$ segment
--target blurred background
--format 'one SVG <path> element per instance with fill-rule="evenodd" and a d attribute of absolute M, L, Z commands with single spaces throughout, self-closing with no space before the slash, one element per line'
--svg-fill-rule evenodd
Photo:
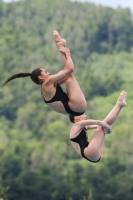
<path fill-rule="evenodd" d="M 5 200 L 122 200 L 120 199 L 129 200 L 133 199 L 133 112 L 133 14 L 131 4 L 127 5 L 119 4 L 114 6 L 95 1 L 87 2 L 83 1 L 57 0 L 23 0 L 6 2 L 1 0 L 0 3 L 0 86 L 10 76 L 19 72 L 30 72 L 36 68 L 40 67 L 45 69 L 51 73 L 56 73 L 64 67 L 53 39 L 53 30 L 59 31 L 60 35 L 68 41 L 66 45 L 71 51 L 71 55 L 75 65 L 75 75 L 84 93 L 87 100 L 88 106 L 86 113 L 89 118 L 102 120 L 113 107 L 121 90 L 126 90 L 128 94 L 127 99 L 128 106 L 122 110 L 117 120 L 112 126 L 113 130 L 112 134 L 106 136 L 104 154 L 102 159 L 99 163 L 95 164 L 88 162 L 77 154 L 72 147 L 69 140 L 69 132 L 72 125 L 69 121 L 67 116 L 55 112 L 49 109 L 41 97 L 40 86 L 36 85 L 28 78 L 15 79 L 0 90 L 0 199 Z M 88 131 L 89 140 L 94 132 Z"/>

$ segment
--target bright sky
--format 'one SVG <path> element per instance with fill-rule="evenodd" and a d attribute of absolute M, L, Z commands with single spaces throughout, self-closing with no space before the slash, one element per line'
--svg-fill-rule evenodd
<path fill-rule="evenodd" d="M 97 5 L 100 4 L 104 6 L 109 6 L 115 8 L 117 8 L 119 6 L 124 7 L 122 8 L 129 7 L 133 12 L 133 0 L 71 0 L 74 1 L 87 2 L 91 2 L 97 4 Z"/>
<path fill-rule="evenodd" d="M 71 1 L 75 1 L 86 2 L 84 1 L 89 2 L 91 2 L 97 4 L 97 5 L 100 4 L 104 6 L 109 6 L 115 8 L 117 8 L 119 6 L 124 7 L 122 8 L 129 7 L 133 12 L 133 0 L 73 0 Z M 12 0 L 4 0 L 4 2 L 10 2 L 14 0 Z"/>

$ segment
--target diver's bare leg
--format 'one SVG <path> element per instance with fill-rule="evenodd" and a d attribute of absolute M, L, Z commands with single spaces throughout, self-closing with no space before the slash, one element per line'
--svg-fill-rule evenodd
<path fill-rule="evenodd" d="M 127 95 L 127 93 L 123 90 L 120 94 L 116 103 L 116 104 L 109 114 L 108 114 L 104 120 L 104 121 L 110 125 L 112 125 L 118 116 L 119 113 L 122 107 L 125 107 L 127 104 L 125 100 Z"/>
<path fill-rule="evenodd" d="M 100 157 L 102 157 L 104 146 L 105 137 L 106 129 L 101 127 L 98 127 L 94 133 L 87 148 L 86 148 L 84 152 L 87 157 L 91 160 L 93 161 L 97 161 Z M 104 121 L 110 125 L 112 125 L 114 123 L 118 116 L 122 107 L 125 107 L 127 105 L 125 100 L 127 95 L 127 93 L 123 90 L 120 94 L 116 103 L 116 104 L 109 114 L 106 117 L 103 121 Z"/>
<path fill-rule="evenodd" d="M 66 40 L 61 38 L 59 34 L 55 29 L 53 33 L 55 43 L 58 49 L 65 48 Z"/>

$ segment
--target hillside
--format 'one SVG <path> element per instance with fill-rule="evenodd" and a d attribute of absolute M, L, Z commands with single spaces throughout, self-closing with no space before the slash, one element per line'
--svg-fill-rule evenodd
<path fill-rule="evenodd" d="M 93 164 L 80 157 L 73 149 L 69 140 L 69 132 L 71 125 L 67 116 L 62 115 L 50 110 L 43 101 L 40 91 L 40 86 L 35 85 L 29 78 L 24 78 L 13 80 L 0 90 L 0 156 L 0 198 L 12 200 L 27 200 L 31 199 L 36 200 L 90 200 L 109 199 L 118 200 L 120 199 L 131 200 L 133 193 L 132 183 L 133 177 L 133 157 L 132 153 L 133 147 L 132 123 L 133 109 L 133 82 L 132 78 L 133 70 L 133 20 L 131 11 L 128 9 L 114 9 L 89 3 L 72 2 L 68 0 L 27 0 L 23 1 L 21 0 L 17 2 L 7 3 L 0 2 L 0 86 L 10 75 L 20 72 L 29 72 L 39 67 L 44 68 L 51 73 L 57 73 L 63 66 L 59 53 L 56 48 L 53 38 L 53 30 L 58 30 L 61 36 L 67 40 L 67 46 L 70 50 L 75 66 L 75 75 L 84 93 L 87 100 L 88 106 L 86 113 L 89 118 L 98 119 L 102 120 L 108 113 L 114 105 L 121 90 L 125 89 L 128 93 L 127 100 L 127 107 L 123 109 L 117 121 L 113 126 L 113 133 L 106 136 L 104 154 L 102 160 L 97 164 Z M 88 134 L 89 140 L 92 135 L 92 130 Z"/>

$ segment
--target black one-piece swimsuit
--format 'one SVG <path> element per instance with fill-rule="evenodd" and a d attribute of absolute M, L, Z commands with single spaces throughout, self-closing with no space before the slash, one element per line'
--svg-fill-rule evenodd
<path fill-rule="evenodd" d="M 47 103 L 51 103 L 57 101 L 61 101 L 67 113 L 73 116 L 79 116 L 83 114 L 85 112 L 80 113 L 73 111 L 69 108 L 68 101 L 69 100 L 67 94 L 64 92 L 59 84 L 57 84 L 56 91 L 55 95 L 54 96 L 51 100 L 47 101 L 44 99 L 44 96 L 43 98 L 46 104 Z"/>

